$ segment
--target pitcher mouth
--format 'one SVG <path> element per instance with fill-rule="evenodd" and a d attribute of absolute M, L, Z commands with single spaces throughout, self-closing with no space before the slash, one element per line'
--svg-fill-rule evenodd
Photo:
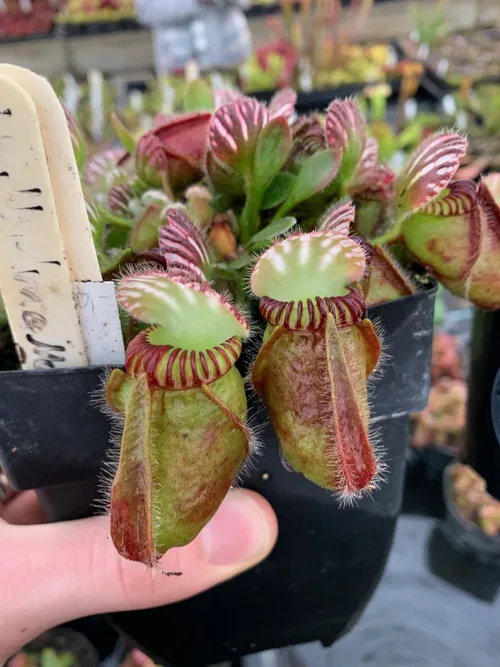
<path fill-rule="evenodd" d="M 222 377 L 234 366 L 242 350 L 242 340 L 238 336 L 234 336 L 218 345 L 204 350 L 185 349 L 171 345 L 157 345 L 150 342 L 150 338 L 158 327 L 152 327 L 137 335 L 128 346 L 126 357 L 126 369 L 129 376 L 136 377 L 145 372 L 151 385 L 167 389 L 176 390 L 189 389 L 210 383 Z"/>
<path fill-rule="evenodd" d="M 242 350 L 242 338 L 249 336 L 249 328 L 244 318 L 235 307 L 206 283 L 188 282 L 178 277 L 172 277 L 164 271 L 151 271 L 140 274 L 133 274 L 122 279 L 118 292 L 118 299 L 127 312 L 137 319 L 152 325 L 134 338 L 128 345 L 126 356 L 126 367 L 128 375 L 135 377 L 145 372 L 151 385 L 167 389 L 187 389 L 210 383 L 226 374 L 236 362 Z"/>
<path fill-rule="evenodd" d="M 346 296 L 308 298 L 307 300 L 291 301 L 281 301 L 267 297 L 261 297 L 259 308 L 261 314 L 268 323 L 274 326 L 280 325 L 289 330 L 302 331 L 313 331 L 322 327 L 329 313 L 334 315 L 336 323 L 339 328 L 349 327 L 361 321 L 365 312 L 365 303 L 361 291 L 349 286 Z"/>

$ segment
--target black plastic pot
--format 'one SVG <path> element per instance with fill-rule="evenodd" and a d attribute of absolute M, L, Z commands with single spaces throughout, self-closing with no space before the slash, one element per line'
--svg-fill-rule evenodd
<path fill-rule="evenodd" d="M 441 481 L 445 468 L 457 458 L 457 450 L 448 446 L 429 445 L 425 447 L 415 448 L 411 448 L 408 462 L 411 467 L 419 468 L 426 479 L 431 480 Z"/>
<path fill-rule="evenodd" d="M 302 114 L 317 111 L 323 112 L 334 99 L 360 95 L 367 85 L 367 82 L 343 84 L 332 88 L 327 88 L 305 92 L 299 92 L 295 106 L 296 111 Z M 442 98 L 444 94 L 434 81 L 424 75 L 417 93 L 416 97 L 419 102 L 434 103 L 438 102 Z M 394 78 L 388 81 L 391 87 L 392 91 L 390 102 L 396 103 L 401 87 L 401 78 Z M 256 91 L 249 94 L 263 102 L 268 102 L 277 91 L 274 90 L 270 91 Z"/>
<path fill-rule="evenodd" d="M 410 413 L 425 408 L 429 387 L 435 284 L 430 284 L 418 294 L 371 309 L 369 315 L 384 327 L 387 358 L 383 375 L 376 384 L 372 400 L 372 416 L 378 428 L 388 466 L 387 483 L 353 507 L 340 509 L 331 494 L 311 484 L 303 476 L 288 472 L 281 464 L 276 436 L 269 425 L 262 434 L 266 447 L 244 484 L 267 497 L 279 516 L 280 536 L 273 554 L 261 565 L 243 575 L 193 599 L 154 610 L 112 615 L 112 622 L 134 642 L 155 656 L 180 666 L 193 667 L 211 664 L 265 649 L 318 640 L 329 646 L 356 621 L 376 587 L 385 565 L 401 503 Z M 88 402 L 88 394 L 98 386 L 101 368 L 70 371 L 0 373 L 0 462 L 12 484 L 21 489 L 36 488 L 52 518 L 57 520 L 83 516 L 91 512 L 97 478 L 107 446 L 109 424 Z"/>
<path fill-rule="evenodd" d="M 468 556 L 474 561 L 483 565 L 500 568 L 500 536 L 490 536 L 486 534 L 472 521 L 461 516 L 453 500 L 451 477 L 451 464 L 445 471 L 443 477 L 443 492 L 446 508 L 446 518 L 443 527 L 443 531 L 449 542 L 458 552 Z"/>
<path fill-rule="evenodd" d="M 472 466 L 486 480 L 489 492 L 500 500 L 500 348 L 498 344 L 500 333 L 500 311 L 490 312 L 477 310 L 474 317 L 472 334 L 469 385 L 468 426 L 466 445 L 465 462 Z"/>

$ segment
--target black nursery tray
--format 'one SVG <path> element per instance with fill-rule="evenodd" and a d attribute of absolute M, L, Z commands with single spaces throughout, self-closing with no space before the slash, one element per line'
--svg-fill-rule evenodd
<path fill-rule="evenodd" d="M 36 41 L 40 41 L 44 40 L 51 39 L 56 36 L 54 29 L 47 32 L 38 33 L 22 36 L 0 36 L 0 46 L 6 44 L 13 44 L 23 42 L 21 43 Z"/>
<path fill-rule="evenodd" d="M 425 60 L 422 64 L 424 67 L 424 73 L 421 82 L 421 87 L 425 89 L 429 94 L 437 100 L 439 100 L 454 90 L 454 87 L 445 79 L 437 74 L 434 70 Z M 392 44 L 400 60 L 416 60 L 415 55 L 406 48 L 404 40 L 394 39 Z"/>
<path fill-rule="evenodd" d="M 395 524 L 401 506 L 410 412 L 425 408 L 430 381 L 435 283 L 430 283 L 415 295 L 373 308 L 368 315 L 383 327 L 386 353 L 385 371 L 373 387 L 372 414 L 388 463 L 387 481 L 370 496 L 341 511 L 330 493 L 312 484 L 301 475 L 288 472 L 281 463 L 277 439 L 269 423 L 263 430 L 264 449 L 243 484 L 263 494 L 271 502 L 279 518 L 280 532 L 277 547 L 268 559 L 250 572 L 190 600 L 153 610 L 112 615 L 112 623 L 137 644 L 158 658 L 182 667 L 201 667 L 266 649 L 318 640 L 329 646 L 357 620 L 378 584 L 391 546 Z M 0 463 L 12 484 L 21 489 L 36 488 L 52 518 L 58 520 L 90 515 L 97 495 L 96 484 L 108 444 L 109 423 L 87 399 L 100 385 L 103 368 L 68 371 L 0 373 Z"/>
<path fill-rule="evenodd" d="M 245 13 L 248 18 L 259 18 L 277 14 L 282 12 L 280 5 L 276 3 L 263 4 L 255 3 Z M 390 3 L 399 0 L 374 0 L 376 4 Z M 342 7 L 346 8 L 350 6 L 350 0 L 341 0 Z M 294 4 L 294 8 L 297 12 L 300 8 L 300 3 L 298 2 Z"/>
<path fill-rule="evenodd" d="M 138 23 L 136 19 L 132 18 L 125 18 L 114 21 L 91 21 L 79 23 L 75 22 L 60 22 L 58 25 L 58 30 L 61 35 L 68 38 L 95 35 L 104 35 L 112 33 L 126 32 L 142 30 L 145 27 Z"/>
<path fill-rule="evenodd" d="M 333 99 L 359 95 L 369 84 L 366 82 L 359 82 L 308 92 L 299 92 L 295 107 L 298 113 L 306 113 L 314 111 L 321 111 L 325 110 Z M 416 95 L 417 100 L 423 102 L 436 102 L 440 100 L 444 94 L 440 89 L 433 85 L 429 85 L 425 79 L 423 79 Z M 401 78 L 394 78 L 387 81 L 392 89 L 391 102 L 396 102 L 398 96 L 401 88 Z M 248 94 L 264 102 L 268 102 L 277 91 L 274 90 L 270 91 L 256 91 Z"/>

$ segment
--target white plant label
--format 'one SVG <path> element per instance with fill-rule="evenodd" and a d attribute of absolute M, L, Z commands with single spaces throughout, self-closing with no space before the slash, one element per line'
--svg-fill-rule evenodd
<path fill-rule="evenodd" d="M 78 106 L 82 95 L 80 87 L 71 73 L 66 73 L 63 78 L 64 82 L 64 103 L 69 112 L 73 115 L 76 116 L 78 110 Z"/>
<path fill-rule="evenodd" d="M 94 140 L 98 141 L 103 138 L 104 128 L 104 97 L 103 74 L 98 70 L 91 70 L 88 74 L 87 78 L 89 86 L 89 101 L 91 113 L 91 133 Z"/>
<path fill-rule="evenodd" d="M 0 282 L 3 299 L 21 364 L 24 369 L 47 369 L 86 366 L 88 362 L 78 316 L 72 292 L 70 275 L 63 244 L 37 110 L 31 98 L 24 89 L 10 78 L 0 74 L 1 101 L 0 106 Z"/>
<path fill-rule="evenodd" d="M 449 67 L 449 62 L 447 59 L 443 58 L 441 59 L 440 59 L 436 67 L 436 72 L 438 76 L 443 77 L 447 74 Z"/>
<path fill-rule="evenodd" d="M 139 90 L 134 89 L 129 94 L 129 102 L 132 109 L 136 112 L 142 112 L 144 108 L 144 100 L 143 93 Z"/>
<path fill-rule="evenodd" d="M 418 111 L 418 103 L 414 98 L 410 98 L 404 102 L 404 115 L 405 119 L 410 121 L 415 119 L 417 115 Z"/>
<path fill-rule="evenodd" d="M 457 106 L 456 102 L 454 98 L 451 94 L 446 94 L 442 99 L 442 108 L 445 114 L 449 116 L 454 116 L 457 110 Z"/>
<path fill-rule="evenodd" d="M 65 115 L 55 93 L 47 80 L 26 69 L 11 65 L 0 64 L 0 73 L 17 82 L 28 94 L 35 105 L 41 129 L 52 189 L 72 280 L 101 280 L 101 276 L 74 154 Z"/>
<path fill-rule="evenodd" d="M 111 282 L 78 282 L 73 284 L 73 293 L 75 297 L 88 358 L 89 365 L 123 365 L 125 361 L 125 350 L 121 330 L 121 326 L 116 302 L 115 285 Z"/>

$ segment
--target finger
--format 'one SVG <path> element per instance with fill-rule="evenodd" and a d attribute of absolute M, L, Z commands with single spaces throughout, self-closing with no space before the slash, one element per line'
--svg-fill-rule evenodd
<path fill-rule="evenodd" d="M 10 524 L 25 525 L 45 523 L 47 519 L 40 505 L 37 497 L 35 491 L 26 491 L 13 498 L 3 509 L 1 515 L 3 520 Z"/>
<path fill-rule="evenodd" d="M 21 645 L 44 630 L 72 619 L 104 612 L 153 607 L 187 598 L 216 585 L 255 565 L 266 557 L 273 547 L 277 536 L 277 519 L 268 502 L 257 494 L 247 490 L 234 490 L 229 493 L 214 517 L 195 540 L 185 547 L 170 550 L 153 572 L 141 564 L 127 561 L 117 554 L 109 537 L 109 517 L 97 517 L 71 522 L 25 527 L 4 525 L 1 532 L 2 548 L 0 552 L 0 587 L 3 599 L 0 608 L 0 665 L 2 661 L 2 638 L 11 643 L 9 655 Z M 170 576 L 161 573 L 182 573 Z"/>
<path fill-rule="evenodd" d="M 137 649 L 133 649 L 127 656 L 124 661 L 121 663 L 120 667 L 155 667 L 155 664 L 153 660 L 145 654 Z"/>

